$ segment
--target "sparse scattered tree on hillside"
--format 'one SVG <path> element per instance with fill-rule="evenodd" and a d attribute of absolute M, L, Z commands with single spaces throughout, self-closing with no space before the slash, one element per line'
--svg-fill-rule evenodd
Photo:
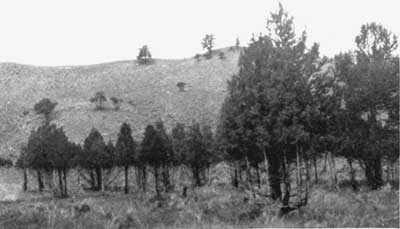
<path fill-rule="evenodd" d="M 139 53 L 137 57 L 139 64 L 150 64 L 152 61 L 152 56 L 149 49 L 147 45 L 145 45 L 140 48 Z"/>
<path fill-rule="evenodd" d="M 46 123 L 50 123 L 51 121 L 51 115 L 55 108 L 58 103 L 56 102 L 54 102 L 47 98 L 44 98 L 34 105 L 34 109 L 36 113 L 36 114 L 40 114 L 44 115 L 44 122 Z"/>
<path fill-rule="evenodd" d="M 239 38 L 236 38 L 235 46 L 238 50 L 240 47 L 240 42 Z"/>
<path fill-rule="evenodd" d="M 91 102 L 96 104 L 96 109 L 99 110 L 103 110 L 104 108 L 104 102 L 108 101 L 107 100 L 107 99 L 104 92 L 103 91 L 99 91 L 97 92 L 96 92 L 94 96 L 90 99 L 90 103 Z"/>
<path fill-rule="evenodd" d="M 207 51 L 206 55 L 205 55 L 208 59 L 212 57 L 213 50 L 214 44 L 214 40 L 215 40 L 213 35 L 211 34 L 206 34 L 202 41 L 202 45 L 203 49 L 206 49 Z"/>
<path fill-rule="evenodd" d="M 114 96 L 109 99 L 112 101 L 114 108 L 114 110 L 118 111 L 120 108 L 120 106 L 123 101 L 123 100 Z"/>

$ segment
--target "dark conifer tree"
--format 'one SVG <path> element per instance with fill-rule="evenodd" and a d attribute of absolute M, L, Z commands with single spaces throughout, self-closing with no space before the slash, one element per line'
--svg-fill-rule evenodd
<path fill-rule="evenodd" d="M 132 136 L 132 132 L 130 127 L 128 123 L 123 123 L 121 126 L 120 131 L 116 145 L 117 159 L 117 164 L 118 166 L 122 166 L 124 168 L 125 180 L 124 192 L 127 194 L 129 191 L 129 183 L 128 179 L 129 175 L 129 167 L 135 164 L 136 160 L 136 144 Z"/>

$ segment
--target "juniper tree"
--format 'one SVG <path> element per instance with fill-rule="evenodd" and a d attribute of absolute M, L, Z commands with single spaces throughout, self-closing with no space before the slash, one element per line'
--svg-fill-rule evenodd
<path fill-rule="evenodd" d="M 51 116 L 55 108 L 58 103 L 56 102 L 54 102 L 47 98 L 44 98 L 34 105 L 34 109 L 36 113 L 36 114 L 40 114 L 44 116 L 44 123 L 50 123 L 51 119 Z"/>
<path fill-rule="evenodd" d="M 201 177 L 201 174 L 210 166 L 211 160 L 211 152 L 212 136 L 209 135 L 209 133 L 202 133 L 199 123 L 193 123 L 189 128 L 186 134 L 186 152 L 184 162 L 187 166 L 191 168 L 193 176 L 194 186 L 202 186 L 203 184 Z"/>
<path fill-rule="evenodd" d="M 164 161 L 168 160 L 162 137 L 157 131 L 153 125 L 148 125 L 145 130 L 144 137 L 141 144 L 141 150 L 140 161 L 150 166 L 153 170 L 156 192 L 157 196 L 160 196 L 161 192 L 159 180 L 160 179 L 159 174 L 160 169 Z"/>
<path fill-rule="evenodd" d="M 125 178 L 125 184 L 124 191 L 126 195 L 129 191 L 129 183 L 128 179 L 129 175 L 129 167 L 135 164 L 136 162 L 136 144 L 132 136 L 132 132 L 129 124 L 125 123 L 124 122 L 121 126 L 120 131 L 118 135 L 118 139 L 116 145 L 117 164 L 118 166 L 122 166 L 124 168 Z"/>
<path fill-rule="evenodd" d="M 91 178 L 86 180 L 91 180 L 92 189 L 93 188 L 96 190 L 102 190 L 104 186 L 103 185 L 102 170 L 110 159 L 107 153 L 106 149 L 106 145 L 102 136 L 98 130 L 93 127 L 91 131 L 84 141 L 83 149 L 83 153 L 79 156 L 79 165 L 84 168 L 88 171 Z"/>
<path fill-rule="evenodd" d="M 162 168 L 162 172 L 161 172 L 164 189 L 168 192 L 172 190 L 173 186 L 170 176 L 170 169 L 172 165 L 173 167 L 174 157 L 174 153 L 171 140 L 166 131 L 162 120 L 160 120 L 155 123 L 155 127 L 157 132 L 161 139 L 161 149 L 164 159 L 161 164 Z"/>
<path fill-rule="evenodd" d="M 186 151 L 185 144 L 186 135 L 185 130 L 185 125 L 182 123 L 176 123 L 175 127 L 172 129 L 171 138 L 172 146 L 174 154 L 174 164 L 176 165 L 180 165 L 185 159 L 185 149 Z"/>
<path fill-rule="evenodd" d="M 282 199 L 281 182 L 285 180 L 285 186 L 291 185 L 288 181 L 288 165 L 295 161 L 296 157 L 302 159 L 309 146 L 310 134 L 307 128 L 306 116 L 310 98 L 310 94 L 308 82 L 309 75 L 313 70 L 310 64 L 317 59 L 317 55 L 311 54 L 316 48 L 307 51 L 305 44 L 306 36 L 304 32 L 300 37 L 296 37 L 293 26 L 293 18 L 288 15 L 280 4 L 278 12 L 271 14 L 267 24 L 268 35 L 253 37 L 249 47 L 244 50 L 239 61 L 239 74 L 233 77 L 229 84 L 229 95 L 224 105 L 221 123 L 222 130 L 218 131 L 229 144 L 227 148 L 235 158 L 243 159 L 257 163 L 265 156 L 268 160 L 268 166 L 269 184 L 271 188 L 271 198 L 276 199 Z M 285 187 L 285 197 L 288 197 L 287 192 L 291 187 Z M 233 119 L 233 123 L 228 122 Z"/>
<path fill-rule="evenodd" d="M 123 100 L 119 98 L 113 96 L 113 97 L 110 98 L 110 99 L 112 102 L 114 106 L 114 110 L 118 111 L 120 108 L 120 106 Z"/>
<path fill-rule="evenodd" d="M 214 44 L 214 40 L 215 40 L 213 35 L 211 34 L 206 34 L 202 41 L 202 45 L 203 49 L 206 49 L 207 51 L 206 56 L 207 58 L 211 58 L 212 56 L 213 48 Z"/>
<path fill-rule="evenodd" d="M 141 49 L 140 47 L 139 53 L 137 57 L 139 64 L 148 64 L 152 62 L 152 56 L 149 49 L 147 45 L 143 45 Z"/>
<path fill-rule="evenodd" d="M 343 82 L 344 86 L 342 90 L 339 90 L 345 105 L 336 116 L 338 120 L 344 120 L 343 122 L 338 121 L 336 128 L 341 135 L 347 138 L 339 137 L 339 142 L 346 151 L 342 151 L 350 159 L 354 158 L 360 161 L 365 168 L 365 173 L 368 184 L 372 189 L 376 189 L 383 184 L 382 175 L 382 160 L 385 156 L 384 149 L 388 149 L 388 152 L 394 152 L 386 147 L 388 142 L 384 140 L 388 137 L 398 132 L 398 96 L 399 72 L 398 57 L 393 56 L 393 52 L 398 46 L 397 37 L 382 26 L 375 23 L 362 25 L 360 33 L 355 39 L 357 47 L 354 58 L 348 55 L 338 55 L 335 59 L 337 70 L 337 77 Z M 387 118 L 383 120 L 379 117 L 386 114 Z"/>
<path fill-rule="evenodd" d="M 90 103 L 91 102 L 96 104 L 96 109 L 99 110 L 105 109 L 104 108 L 104 102 L 108 101 L 107 100 L 107 99 L 104 92 L 103 91 L 99 91 L 97 92 L 96 92 L 94 96 L 90 99 Z"/>

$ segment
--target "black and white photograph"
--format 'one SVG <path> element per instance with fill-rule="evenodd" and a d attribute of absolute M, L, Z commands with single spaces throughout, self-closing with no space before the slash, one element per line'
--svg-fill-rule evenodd
<path fill-rule="evenodd" d="M 399 161 L 400 1 L 396 0 L 79 0 L 0 0 L 0 229 L 106 229 L 153 228 L 400 228 L 399 207 Z"/>

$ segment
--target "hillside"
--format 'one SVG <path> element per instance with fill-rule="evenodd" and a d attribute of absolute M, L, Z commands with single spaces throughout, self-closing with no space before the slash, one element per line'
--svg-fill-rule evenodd
<path fill-rule="evenodd" d="M 33 110 L 34 104 L 43 98 L 47 97 L 58 102 L 55 112 L 55 123 L 63 126 L 68 136 L 75 142 L 82 142 L 92 127 L 98 128 L 106 139 L 115 140 L 121 123 L 125 121 L 130 122 L 135 139 L 140 139 L 146 125 L 162 118 L 168 129 L 177 122 L 183 122 L 189 125 L 192 120 L 197 120 L 204 124 L 214 125 L 217 121 L 220 107 L 226 94 L 226 82 L 237 70 L 239 51 L 222 49 L 226 56 L 224 60 L 219 59 L 217 55 L 209 60 L 202 59 L 199 61 L 193 58 L 180 60 L 157 60 L 151 65 L 140 65 L 135 61 L 122 61 L 85 66 L 40 67 L 8 63 L 0 63 L 0 107 L 0 155 L 15 158 L 19 151 L 20 146 L 26 141 L 32 128 L 36 128 L 41 121 L 41 117 L 35 114 Z M 88 101 L 98 91 L 104 91 L 108 98 L 115 96 L 121 98 L 123 102 L 119 111 L 114 111 L 110 102 L 106 104 L 110 109 L 102 111 L 94 111 L 94 105 Z M 185 91 L 181 93 L 176 85 L 179 81 L 186 83 Z"/>

